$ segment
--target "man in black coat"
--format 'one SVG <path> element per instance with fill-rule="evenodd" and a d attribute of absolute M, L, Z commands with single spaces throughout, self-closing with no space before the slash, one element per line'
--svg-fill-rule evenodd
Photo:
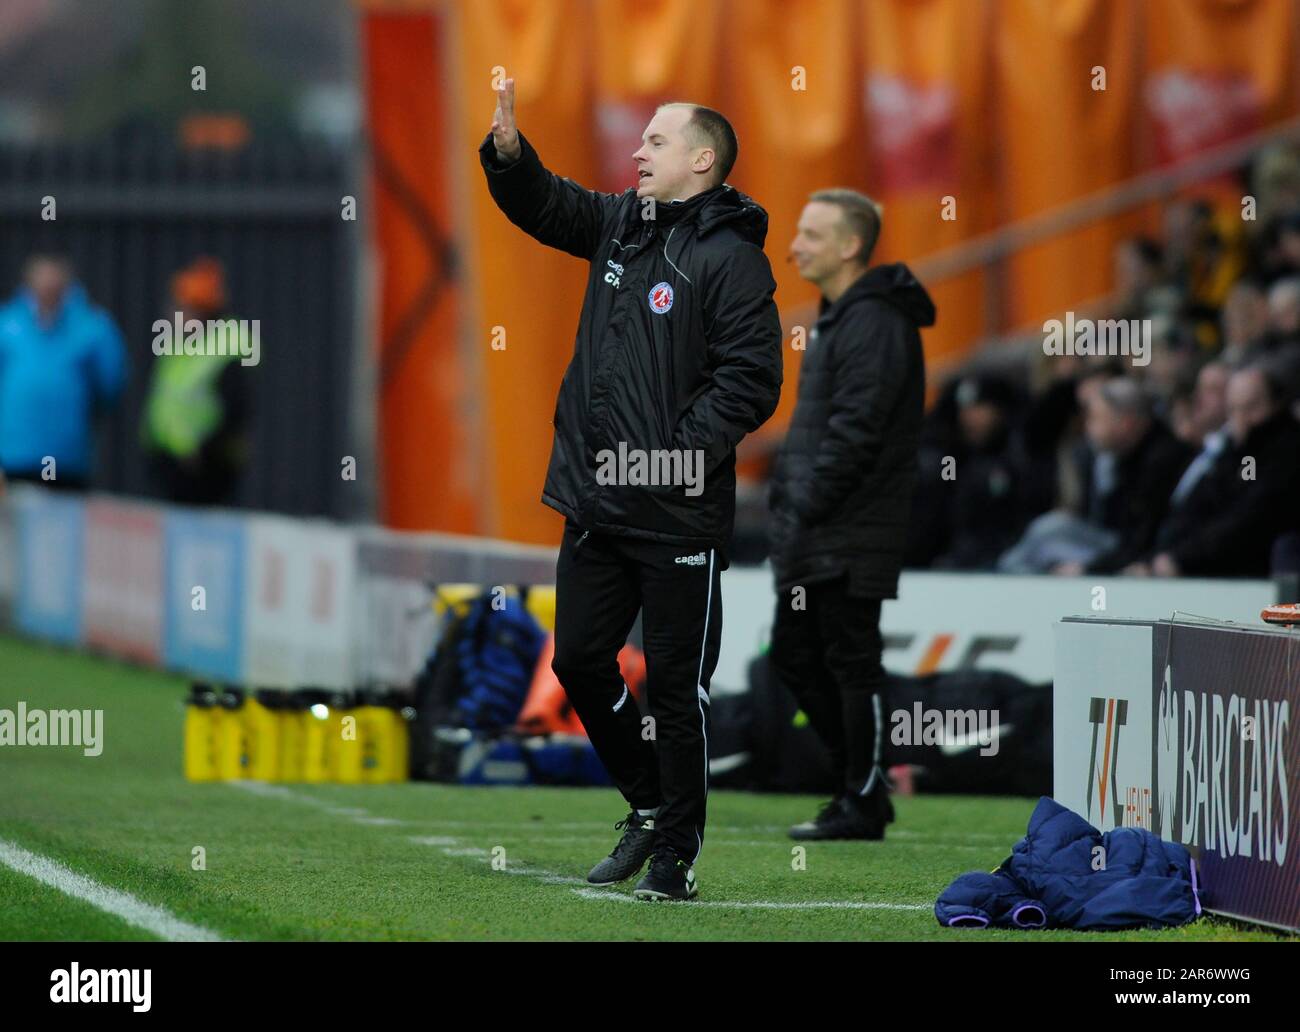
<path fill-rule="evenodd" d="M 918 468 L 918 447 L 923 418 L 925 375 L 919 327 L 933 325 L 935 309 L 926 291 L 902 263 L 867 268 L 880 228 L 879 209 L 870 199 L 849 189 L 814 192 L 801 214 L 791 253 L 802 275 L 820 288 L 819 317 L 808 338 L 794 413 L 770 481 L 771 557 L 778 595 L 771 644 L 771 662 L 827 746 L 844 789 L 814 820 L 790 829 L 795 838 L 881 838 L 893 812 L 881 763 L 884 676 L 879 620 L 882 599 L 895 598 Z"/>
<path fill-rule="evenodd" d="M 1133 564 L 1126 572 L 1159 576 L 1240 577 L 1268 577 L 1271 547 L 1276 539 L 1294 528 L 1296 508 L 1300 505 L 1300 426 L 1291 414 L 1284 385 L 1269 364 L 1260 362 L 1235 372 L 1227 383 L 1228 442 L 1208 471 L 1185 496 L 1174 503 L 1159 528 L 1152 553 L 1146 560 Z"/>
<path fill-rule="evenodd" d="M 1061 574 L 1116 573 L 1150 549 L 1160 523 L 1168 509 L 1171 496 L 1193 456 L 1191 448 L 1176 438 L 1154 411 L 1154 401 L 1137 382 L 1125 376 L 1109 380 L 1088 400 L 1087 431 L 1089 446 L 1078 457 L 1086 518 L 1116 534 L 1115 544 L 1094 554 L 1086 563 L 1063 563 L 1053 571 Z M 1109 459 L 1109 469 L 1102 465 L 1102 459 Z"/>
<path fill-rule="evenodd" d="M 1104 375 L 1082 397 L 1086 415 L 1086 440 L 1076 448 L 1074 459 L 1082 497 L 1077 506 L 1052 510 L 1033 519 L 1018 542 L 999 557 L 998 568 L 1004 572 L 1022 574 L 1050 572 L 1065 576 L 1118 571 L 1150 547 L 1173 492 L 1192 455 L 1190 447 L 1179 441 L 1157 416 L 1154 398 L 1135 377 Z"/>
<path fill-rule="evenodd" d="M 654 114 L 634 155 L 639 184 L 621 194 L 593 192 L 547 170 L 514 121 L 514 81 L 506 80 L 480 158 L 492 197 L 510 220 L 537 240 L 592 263 L 574 353 L 561 385 L 554 418 L 554 442 L 542 500 L 567 518 L 557 566 L 557 607 L 553 667 L 604 765 L 631 807 L 618 845 L 587 877 L 602 886 L 628 879 L 654 858 L 633 894 L 642 899 L 688 899 L 697 894 L 693 866 L 702 848 L 708 780 L 708 689 L 721 637 L 720 578 L 734 521 L 735 445 L 775 411 L 782 379 L 781 331 L 769 262 L 763 252 L 768 217 L 760 206 L 725 183 L 739 150 L 732 126 L 716 111 L 690 104 L 665 104 Z M 617 656 L 641 610 L 650 717 L 644 720 L 619 673 Z"/>

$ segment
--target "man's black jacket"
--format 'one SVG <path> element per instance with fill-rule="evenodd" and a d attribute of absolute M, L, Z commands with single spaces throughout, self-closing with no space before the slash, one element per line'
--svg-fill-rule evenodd
<path fill-rule="evenodd" d="M 1169 552 L 1183 575 L 1211 577 L 1267 577 L 1273 540 L 1294 527 L 1296 506 L 1300 503 L 1300 426 L 1285 408 L 1249 432 L 1242 444 L 1225 448 L 1205 476 L 1200 479 L 1186 497 L 1172 507 L 1159 529 L 1152 553 Z"/>
<path fill-rule="evenodd" d="M 831 305 L 823 302 L 802 363 L 795 412 L 773 471 L 770 489 L 772 563 L 780 590 L 834 578 L 848 571 L 852 594 L 876 598 L 895 598 L 918 468 L 918 445 L 923 421 L 925 374 L 919 327 L 933 324 L 936 311 L 927 292 L 903 263 L 870 268 Z"/>
<path fill-rule="evenodd" d="M 587 529 L 720 551 L 720 568 L 727 568 L 726 548 L 734 525 L 735 446 L 767 420 L 777 405 L 783 375 L 781 326 L 773 295 L 776 287 L 763 247 L 767 230 L 767 213 L 749 198 L 724 184 L 676 204 L 657 203 L 653 219 L 643 219 L 644 205 L 632 187 L 620 195 L 590 191 L 545 169 L 532 146 L 520 133 L 521 158 L 506 166 L 498 161 L 490 133 L 478 151 L 491 195 L 510 221 L 541 242 L 592 263 L 573 356 L 561 384 L 555 412 L 553 445 L 542 501 Z M 703 452 L 702 494 L 686 494 L 686 487 L 598 483 L 596 474 L 602 451 L 617 453 L 622 444 L 627 450 Z"/>
<path fill-rule="evenodd" d="M 1086 446 L 1076 455 L 1086 508 L 1082 514 L 1100 526 L 1118 533 L 1120 539 L 1114 547 L 1096 556 L 1084 567 L 1088 573 L 1114 573 L 1146 554 L 1152 546 L 1158 529 L 1168 510 L 1171 497 L 1183 473 L 1196 453 L 1177 438 L 1160 421 L 1154 420 L 1142 439 L 1117 462 L 1114 488 L 1104 498 L 1097 495 L 1093 466 L 1094 451 Z"/>

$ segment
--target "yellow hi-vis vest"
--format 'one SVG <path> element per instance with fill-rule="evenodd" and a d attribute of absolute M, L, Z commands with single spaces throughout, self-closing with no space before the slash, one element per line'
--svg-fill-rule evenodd
<path fill-rule="evenodd" d="M 144 443 L 177 458 L 193 457 L 220 425 L 224 410 L 218 389 L 218 382 L 227 365 L 240 359 L 239 353 L 231 354 L 171 354 L 156 357 L 148 396 L 146 400 L 141 432 Z"/>

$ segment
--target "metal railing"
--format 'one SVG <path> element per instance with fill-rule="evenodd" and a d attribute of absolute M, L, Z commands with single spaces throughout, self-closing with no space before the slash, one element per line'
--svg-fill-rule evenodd
<path fill-rule="evenodd" d="M 1148 204 L 1169 199 L 1183 189 L 1243 167 L 1263 148 L 1274 143 L 1300 143 L 1300 116 L 1211 148 L 1178 162 L 1163 166 L 984 234 L 916 261 L 912 268 L 919 278 L 930 286 L 980 269 L 990 273 L 986 289 L 988 298 L 1001 297 L 1000 268 L 1009 258 L 1024 250 Z M 992 341 L 1015 333 L 1000 325 L 997 303 L 985 305 L 985 337 Z"/>

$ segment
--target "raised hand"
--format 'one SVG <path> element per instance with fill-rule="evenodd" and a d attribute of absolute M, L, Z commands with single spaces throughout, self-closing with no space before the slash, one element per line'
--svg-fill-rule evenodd
<path fill-rule="evenodd" d="M 498 157 L 507 161 L 517 160 L 521 155 L 522 151 L 515 122 L 515 84 L 513 79 L 506 79 L 502 87 L 497 92 L 497 103 L 491 128 L 494 144 Z"/>

